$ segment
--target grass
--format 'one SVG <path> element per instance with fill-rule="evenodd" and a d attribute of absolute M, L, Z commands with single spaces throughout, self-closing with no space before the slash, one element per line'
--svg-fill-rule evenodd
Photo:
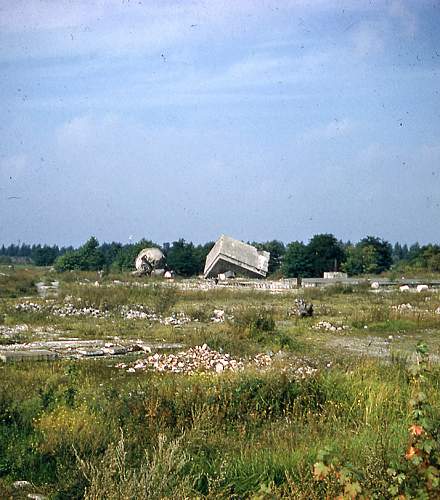
<path fill-rule="evenodd" d="M 90 338 L 118 337 L 178 341 L 190 346 L 204 343 L 239 358 L 269 351 L 282 354 L 272 370 L 247 369 L 239 373 L 177 375 L 146 372 L 132 374 L 113 367 L 121 359 L 69 360 L 0 364 L 0 498 L 14 496 L 13 481 L 26 479 L 32 483 L 31 490 L 55 498 L 120 498 L 335 498 L 340 493 L 337 481 L 317 481 L 312 472 L 320 451 L 329 447 L 345 468 L 348 463 L 371 498 L 389 498 L 387 468 L 404 459 L 411 421 L 410 402 L 413 390 L 408 372 L 417 339 L 426 339 L 435 355 L 440 347 L 440 316 L 434 312 L 440 303 L 440 294 L 371 293 L 366 289 L 303 290 L 280 295 L 249 291 L 214 290 L 206 291 L 183 291 L 154 282 L 137 287 L 131 276 L 105 277 L 104 286 L 94 287 L 95 276 L 82 273 L 52 274 L 60 283 L 60 293 L 53 303 L 61 304 L 65 299 L 109 311 L 109 318 L 55 317 L 47 312 L 25 313 L 14 308 L 35 290 L 20 288 L 23 280 L 40 281 L 49 271 L 17 270 L 17 277 L 8 276 L 8 293 L 3 292 L 0 311 L 4 327 L 27 323 L 26 340 L 38 339 L 39 331 L 50 328 L 61 331 L 63 336 Z M 141 304 L 163 314 L 184 311 L 197 321 L 179 328 L 138 320 L 124 320 L 119 313 L 119 306 Z M 369 339 L 383 340 L 393 335 L 393 355 L 379 360 L 366 350 L 360 357 L 343 346 Z M 440 369 L 435 363 L 426 378 L 425 392 L 433 423 L 440 424 Z M 312 376 L 299 381 L 284 366 L 292 359 L 305 359 L 319 370 Z M 292 314 L 296 295 L 313 301 L 317 317 L 301 319 Z M 341 332 L 314 330 L 312 326 L 322 320 L 351 327 Z M 223 309 L 229 320 L 215 325 L 210 320 L 214 309 Z M 410 302 L 415 311 L 398 311 L 393 306 Z M 331 346 L 335 339 L 343 342 L 338 350 Z M 112 285 L 113 278 L 129 284 Z M 31 301 L 50 304 L 34 296 Z"/>

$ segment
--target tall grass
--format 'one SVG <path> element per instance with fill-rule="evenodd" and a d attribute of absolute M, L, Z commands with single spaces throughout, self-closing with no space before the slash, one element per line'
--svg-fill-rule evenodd
<path fill-rule="evenodd" d="M 270 371 L 266 373 L 249 371 L 241 374 L 186 376 L 163 376 L 145 373 L 133 375 L 113 369 L 102 362 L 7 365 L 0 367 L 0 476 L 4 482 L 27 478 L 37 484 L 46 483 L 54 496 L 74 498 L 140 498 L 173 497 L 186 498 L 204 495 L 211 498 L 240 498 L 266 491 L 276 496 L 295 495 L 299 498 L 320 498 L 321 494 L 310 473 L 318 450 L 330 445 L 363 472 L 365 484 L 375 485 L 379 495 L 387 466 L 405 450 L 410 392 L 403 363 L 384 365 L 370 361 L 363 361 L 346 367 L 323 371 L 314 377 L 299 382 L 285 373 Z M 439 383 L 440 377 L 437 369 L 432 375 L 428 396 L 434 408 L 440 408 Z"/>

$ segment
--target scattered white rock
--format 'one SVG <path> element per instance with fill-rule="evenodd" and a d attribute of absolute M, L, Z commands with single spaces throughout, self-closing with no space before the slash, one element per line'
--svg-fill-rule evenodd
<path fill-rule="evenodd" d="M 376 281 L 371 283 L 371 288 L 375 290 L 377 290 L 381 287 L 380 286 L 379 282 Z"/>
<path fill-rule="evenodd" d="M 29 331 L 29 328 L 27 324 L 20 324 L 22 325 L 8 326 L 0 325 L 0 338 L 4 337 L 2 338 L 12 339 L 20 335 Z"/>
<path fill-rule="evenodd" d="M 221 353 L 204 344 L 201 346 L 196 346 L 174 354 L 162 354 L 156 353 L 145 358 L 137 360 L 127 369 L 127 364 L 123 363 L 117 364 L 116 368 L 124 369 L 129 373 L 134 373 L 139 371 L 154 370 L 158 372 L 168 372 L 175 373 L 192 374 L 200 372 L 210 372 L 219 374 L 229 371 L 241 371 L 247 366 L 256 368 L 261 370 L 265 370 L 274 367 L 273 362 L 276 358 L 278 360 L 285 357 L 282 355 L 274 355 L 271 353 L 261 353 L 246 361 L 242 359 L 234 359 L 229 353 Z M 281 368 L 282 370 L 290 373 L 296 378 L 304 378 L 315 373 L 317 370 L 301 360 L 299 367 L 297 358 L 293 364 L 289 363 Z"/>
<path fill-rule="evenodd" d="M 223 310 L 218 309 L 214 309 L 212 319 L 211 317 L 212 322 L 217 323 L 219 323 L 224 322 L 225 318 L 225 311 Z"/>
<path fill-rule="evenodd" d="M 31 302 L 23 302 L 25 303 L 20 303 L 15 306 L 15 309 L 20 312 L 40 312 L 43 308 L 44 307 L 40 304 L 35 303 Z"/>
<path fill-rule="evenodd" d="M 311 327 L 316 330 L 331 331 L 340 331 L 349 330 L 350 328 L 349 326 L 345 325 L 343 325 L 333 324 L 327 321 L 321 321 Z"/>
<path fill-rule="evenodd" d="M 416 308 L 409 303 L 404 303 L 396 306 L 392 306 L 392 310 L 393 309 L 399 312 L 412 311 Z"/>
<path fill-rule="evenodd" d="M 410 287 L 407 285 L 403 285 L 399 287 L 400 292 L 406 292 L 410 291 Z"/>
<path fill-rule="evenodd" d="M 18 480 L 13 483 L 13 487 L 18 489 L 19 488 L 26 488 L 31 486 L 31 484 L 29 481 L 23 480 Z"/>
<path fill-rule="evenodd" d="M 417 292 L 421 292 L 426 291 L 429 289 L 427 285 L 425 285 L 421 284 L 423 285 L 418 285 L 417 288 Z"/>

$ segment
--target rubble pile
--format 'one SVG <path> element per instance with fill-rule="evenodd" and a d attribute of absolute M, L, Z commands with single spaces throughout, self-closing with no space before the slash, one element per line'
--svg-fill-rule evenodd
<path fill-rule="evenodd" d="M 96 318 L 107 318 L 111 315 L 109 311 L 105 311 L 92 307 L 77 307 L 73 304 L 69 302 L 62 305 L 45 305 L 29 302 L 24 302 L 16 305 L 15 310 L 22 312 L 40 312 L 45 311 L 50 314 L 60 317 L 79 316 L 88 316 Z M 168 317 L 164 317 L 158 314 L 149 311 L 141 305 L 137 305 L 132 308 L 128 306 L 121 306 L 120 313 L 123 318 L 128 320 L 137 319 L 147 320 L 153 322 L 158 322 L 164 325 L 181 326 L 191 322 L 191 318 L 182 312 L 176 312 Z"/>
<path fill-rule="evenodd" d="M 314 313 L 313 306 L 313 304 L 309 303 L 307 303 L 304 299 L 300 298 L 296 298 L 294 302 L 295 302 L 295 307 L 293 311 L 293 314 L 301 318 L 308 317 L 312 317 Z"/>
<path fill-rule="evenodd" d="M 0 338 L 11 339 L 12 339 L 20 335 L 29 331 L 29 329 L 28 325 L 24 324 L 20 325 L 10 326 L 6 326 L 0 325 Z"/>
<path fill-rule="evenodd" d="M 419 315 L 428 315 L 433 313 L 436 314 L 440 314 L 440 307 L 436 310 L 433 311 L 429 309 L 422 309 L 416 306 L 414 306 L 409 303 L 404 303 L 396 306 L 390 306 L 392 307 L 390 308 L 399 313 L 416 313 Z"/>
<path fill-rule="evenodd" d="M 144 309 L 143 305 L 138 305 L 133 308 L 128 307 L 130 306 L 121 306 L 121 316 L 125 319 L 131 320 L 132 319 L 144 319 L 152 321 L 159 321 L 160 317 L 154 313 L 148 311 Z"/>
<path fill-rule="evenodd" d="M 339 325 L 333 324 L 327 321 L 321 321 L 311 327 L 315 330 L 332 331 L 340 331 L 349 330 L 349 326 L 345 325 Z"/>
<path fill-rule="evenodd" d="M 258 368 L 267 368 L 271 366 L 272 364 L 272 356 L 268 354 L 260 353 L 253 358 L 253 364 Z"/>
<path fill-rule="evenodd" d="M 46 311 L 51 314 L 61 317 L 76 316 L 108 317 L 108 312 L 91 307 L 85 307 L 79 308 L 70 302 L 63 305 L 53 305 L 45 306 L 41 304 L 30 302 L 30 301 L 16 304 L 15 309 L 20 312 L 28 312 L 32 313 Z"/>
<path fill-rule="evenodd" d="M 15 309 L 20 312 L 40 312 L 43 310 L 43 306 L 41 304 L 30 302 L 22 302 L 24 303 L 20 303 L 15 306 Z"/>
<path fill-rule="evenodd" d="M 225 321 L 225 311 L 223 310 L 218 309 L 214 309 L 213 314 L 212 318 L 211 316 L 211 321 L 215 323 L 221 323 Z"/>
<path fill-rule="evenodd" d="M 134 365 L 126 370 L 131 373 L 144 370 L 151 368 L 159 372 L 167 372 L 193 374 L 193 373 L 211 371 L 218 373 L 225 371 L 236 371 L 243 368 L 243 363 L 233 358 L 228 354 L 223 354 L 203 344 L 202 346 L 196 346 L 174 354 L 156 354 L 149 356 L 145 359 L 137 360 Z M 119 368 L 125 368 L 128 366 L 123 363 L 116 365 Z"/>
<path fill-rule="evenodd" d="M 9 345 L 2 346 L 0 350 L 0 354 L 26 353 L 27 357 L 31 357 L 33 353 L 38 353 L 45 352 L 54 354 L 61 357 L 74 359 L 89 358 L 104 356 L 116 356 L 139 352 L 150 353 L 154 350 L 178 349 L 183 348 L 183 344 L 179 343 L 153 342 L 146 342 L 140 339 L 121 339 L 118 337 L 114 337 L 113 341 L 105 341 L 101 339 L 86 340 L 82 339 L 74 338 L 51 340 L 44 340 L 22 343 L 16 343 Z"/>
<path fill-rule="evenodd" d="M 396 306 L 392 306 L 392 309 L 398 311 L 398 312 L 413 311 L 415 308 L 409 303 L 403 303 Z"/>
<path fill-rule="evenodd" d="M 40 304 L 27 301 L 16 305 L 15 308 L 17 311 L 34 313 L 43 311 L 59 317 L 84 316 L 99 318 L 106 318 L 110 317 L 110 311 L 103 310 L 92 307 L 78 307 L 68 301 L 62 305 L 50 304 Z M 165 317 L 161 315 L 149 310 L 144 306 L 139 304 L 130 306 L 124 305 L 117 309 L 118 313 L 123 319 L 130 320 L 146 320 L 152 322 L 157 322 L 163 325 L 169 325 L 179 327 L 187 324 L 193 321 L 198 322 L 197 318 L 193 319 L 183 312 L 174 312 L 169 316 Z M 221 323 L 226 320 L 225 311 L 219 309 L 215 309 L 211 318 L 212 323 Z"/>
<path fill-rule="evenodd" d="M 312 367 L 308 365 L 304 365 L 299 367 L 295 369 L 294 374 L 297 378 L 304 379 L 308 377 L 313 376 L 317 371 L 317 369 Z"/>
<path fill-rule="evenodd" d="M 163 317 L 160 315 L 153 312 L 147 310 L 144 306 L 140 305 L 136 305 L 133 309 L 127 306 L 122 306 L 121 310 L 121 314 L 123 318 L 128 320 L 135 319 L 142 319 L 147 320 L 153 322 L 158 322 L 164 325 L 181 326 L 186 324 L 192 321 L 185 313 L 181 312 L 174 313 L 168 317 Z"/>
<path fill-rule="evenodd" d="M 62 306 L 53 305 L 50 309 L 50 311 L 53 315 L 61 317 L 76 316 L 89 316 L 97 318 L 103 318 L 108 317 L 109 313 L 106 311 L 102 311 L 98 309 L 91 307 L 86 307 L 78 308 L 70 303 L 68 303 Z"/>
<path fill-rule="evenodd" d="M 276 367 L 273 362 L 281 356 L 271 354 L 259 353 L 249 360 L 237 359 L 226 353 L 221 353 L 204 344 L 201 346 L 196 346 L 174 354 L 157 354 L 151 355 L 143 359 L 139 359 L 132 364 L 120 363 L 116 365 L 116 368 L 124 369 L 129 373 L 134 373 L 142 371 L 151 370 L 164 373 L 165 372 L 188 374 L 190 375 L 203 372 L 221 373 L 229 371 L 235 372 L 240 371 L 247 367 L 265 370 Z M 302 379 L 315 374 L 317 370 L 302 360 L 294 359 L 289 358 L 284 366 L 280 366 L 281 371 L 288 373 L 297 379 Z"/>

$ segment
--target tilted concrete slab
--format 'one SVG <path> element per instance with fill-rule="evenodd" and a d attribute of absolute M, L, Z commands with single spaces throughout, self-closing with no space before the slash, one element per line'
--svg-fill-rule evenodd
<path fill-rule="evenodd" d="M 217 241 L 212 249 L 207 256 L 205 265 L 204 274 L 204 278 L 216 277 L 220 274 L 229 271 L 235 272 L 236 274 L 259 278 L 267 276 L 270 253 L 265 251 L 259 251 L 253 246 L 227 236 L 222 235 Z"/>

